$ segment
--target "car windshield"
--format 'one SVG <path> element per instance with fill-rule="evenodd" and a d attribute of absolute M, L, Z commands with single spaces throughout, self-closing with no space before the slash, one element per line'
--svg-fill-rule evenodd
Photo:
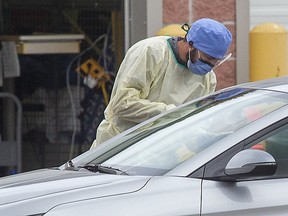
<path fill-rule="evenodd" d="M 221 92 L 197 101 L 186 104 L 165 115 L 138 128 L 113 142 L 113 148 L 89 162 L 95 164 L 101 164 L 110 167 L 116 167 L 131 175 L 135 174 L 140 175 L 162 175 L 215 143 L 226 136 L 230 134 L 261 117 L 283 106 L 287 105 L 288 101 L 288 95 L 283 93 L 270 91 L 245 89 L 240 88 Z"/>

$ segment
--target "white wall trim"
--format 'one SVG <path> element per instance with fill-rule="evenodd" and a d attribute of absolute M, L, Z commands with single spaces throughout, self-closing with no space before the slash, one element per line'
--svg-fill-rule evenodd
<path fill-rule="evenodd" d="M 147 37 L 151 37 L 156 35 L 155 34 L 163 27 L 163 7 L 162 0 L 147 0 Z"/>
<path fill-rule="evenodd" d="M 242 1 L 244 0 L 237 0 L 236 3 L 236 84 L 244 83 L 249 81 L 249 41 L 250 21 L 250 0 Z"/>
<path fill-rule="evenodd" d="M 124 0 L 124 48 L 125 54 L 128 49 L 130 45 L 130 25 L 129 4 L 130 3 L 129 0 Z"/>

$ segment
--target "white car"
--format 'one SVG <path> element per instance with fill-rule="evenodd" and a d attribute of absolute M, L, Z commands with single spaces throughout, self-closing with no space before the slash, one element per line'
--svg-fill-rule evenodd
<path fill-rule="evenodd" d="M 88 151 L 59 167 L 34 171 L 0 178 L 0 216 L 7 216 L 108 216 L 121 215 L 125 216 L 182 215 L 225 215 L 229 216 L 246 215 L 288 215 L 288 76 L 274 79 L 239 85 L 222 90 L 208 96 L 192 101 L 153 118 L 111 139 L 94 149 Z"/>

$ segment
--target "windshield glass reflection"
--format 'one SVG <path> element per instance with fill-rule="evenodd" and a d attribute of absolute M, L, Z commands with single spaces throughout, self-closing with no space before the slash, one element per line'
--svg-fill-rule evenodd
<path fill-rule="evenodd" d="M 184 161 L 192 157 L 203 150 L 209 147 L 221 139 L 261 117 L 287 104 L 288 100 L 287 95 L 273 92 L 258 90 L 234 89 L 234 90 L 222 92 L 193 103 L 188 104 L 152 122 L 148 123 L 142 127 L 121 138 L 115 148 L 93 161 L 93 163 L 101 163 L 107 166 L 119 167 L 130 174 L 155 175 L 161 175 L 177 166 Z"/>

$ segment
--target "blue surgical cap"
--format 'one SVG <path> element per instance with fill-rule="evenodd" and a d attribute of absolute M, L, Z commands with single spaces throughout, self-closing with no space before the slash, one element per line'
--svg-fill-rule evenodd
<path fill-rule="evenodd" d="M 186 36 L 188 42 L 192 42 L 194 47 L 208 55 L 217 59 L 222 59 L 226 53 L 231 43 L 232 39 L 232 35 L 230 31 L 222 24 L 214 20 L 206 18 L 202 18 L 194 22 L 188 32 Z"/>

